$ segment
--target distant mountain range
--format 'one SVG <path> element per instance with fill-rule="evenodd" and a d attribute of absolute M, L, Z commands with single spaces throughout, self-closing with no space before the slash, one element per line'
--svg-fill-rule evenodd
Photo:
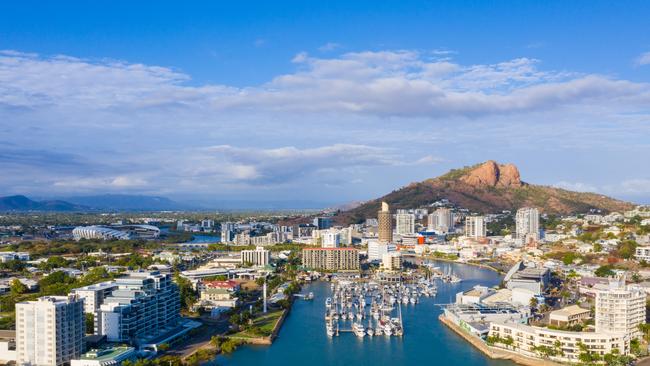
<path fill-rule="evenodd" d="M 445 198 L 457 206 L 479 213 L 495 213 L 504 210 L 514 210 L 526 206 L 537 207 L 540 211 L 551 214 L 570 214 L 587 212 L 591 209 L 598 209 L 606 212 L 627 210 L 633 208 L 633 204 L 594 193 L 575 192 L 553 187 L 529 184 L 521 180 L 518 168 L 512 164 L 500 164 L 494 160 L 461 169 L 455 169 L 441 176 L 412 184 L 338 214 L 337 221 L 341 223 L 350 223 L 359 222 L 371 217 L 376 217 L 382 201 L 389 203 L 392 210 L 404 208 L 416 208 L 425 206 Z"/>
<path fill-rule="evenodd" d="M 35 201 L 23 195 L 19 195 L 0 197 L 0 211 L 46 211 L 61 212 L 84 211 L 155 211 L 192 209 L 193 207 L 181 204 L 164 197 L 136 195 L 105 194 L 107 195 L 64 197 L 60 199 Z"/>
<path fill-rule="evenodd" d="M 0 197 L 0 211 L 55 211 L 59 212 L 76 211 L 80 211 L 88 209 L 88 208 L 68 202 L 60 200 L 54 200 L 34 201 L 22 195 L 16 195 L 12 196 Z"/>

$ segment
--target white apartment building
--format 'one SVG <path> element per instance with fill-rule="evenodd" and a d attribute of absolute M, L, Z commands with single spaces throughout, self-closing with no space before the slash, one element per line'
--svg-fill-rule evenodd
<path fill-rule="evenodd" d="M 340 233 L 336 231 L 329 230 L 321 233 L 321 237 L 322 247 L 325 248 L 335 248 L 339 247 L 341 241 L 341 237 Z"/>
<path fill-rule="evenodd" d="M 80 356 L 83 351 L 85 331 L 85 324 L 83 304 L 83 300 L 77 296 L 44 296 L 35 301 L 16 303 L 16 331 L 17 365 L 57 366 L 66 364 Z"/>
<path fill-rule="evenodd" d="M 382 268 L 387 271 L 398 271 L 402 269 L 402 258 L 400 252 L 391 252 L 383 254 L 382 259 Z"/>
<path fill-rule="evenodd" d="M 397 246 L 394 244 L 381 242 L 372 240 L 368 242 L 368 261 L 381 261 L 384 254 L 397 251 Z"/>
<path fill-rule="evenodd" d="M 104 298 L 110 294 L 118 286 L 112 281 L 105 282 L 94 284 L 75 289 L 72 290 L 72 293 L 77 295 L 84 300 L 84 313 L 95 314 L 103 302 Z"/>
<path fill-rule="evenodd" d="M 642 287 L 635 285 L 625 285 L 625 279 L 611 280 L 609 285 L 593 287 L 596 293 L 595 308 L 595 322 L 596 332 L 624 333 L 633 338 L 639 337 L 641 334 L 638 325 L 644 323 L 646 318 L 646 299 L 647 295 Z"/>
<path fill-rule="evenodd" d="M 465 222 L 465 236 L 468 237 L 477 239 L 486 237 L 486 224 L 484 216 L 467 216 Z"/>
<path fill-rule="evenodd" d="M 428 215 L 428 231 L 435 231 L 444 234 L 453 231 L 454 225 L 455 220 L 453 212 L 450 208 L 439 208 L 432 213 Z"/>
<path fill-rule="evenodd" d="M 250 263 L 255 266 L 265 266 L 269 264 L 270 260 L 270 251 L 265 249 L 259 245 L 255 250 L 241 250 L 241 262 L 242 264 L 246 263 Z"/>
<path fill-rule="evenodd" d="M 636 249 L 635 253 L 635 257 L 637 260 L 641 260 L 650 261 L 650 246 L 637 246 Z"/>
<path fill-rule="evenodd" d="M 540 233 L 539 224 L 539 212 L 537 208 L 524 207 L 519 209 L 516 214 L 515 220 L 516 226 L 516 238 L 522 240 L 526 242 L 530 240 L 538 241 L 540 238 L 539 231 Z"/>
<path fill-rule="evenodd" d="M 535 351 L 536 347 L 546 346 L 554 349 L 558 341 L 560 347 L 563 352 L 555 356 L 550 356 L 551 360 L 570 363 L 578 363 L 581 351 L 579 345 L 584 344 L 590 351 L 602 356 L 616 350 L 622 355 L 628 355 L 630 351 L 630 339 L 625 333 L 597 332 L 576 332 L 555 330 L 546 328 L 535 327 L 513 322 L 492 322 L 490 325 L 489 336 L 513 340 L 512 348 L 518 353 L 529 357 L 540 358 L 539 354 Z M 495 347 L 505 347 L 501 343 L 494 343 Z"/>
<path fill-rule="evenodd" d="M 415 215 L 406 211 L 408 210 L 398 210 L 395 216 L 396 218 L 396 233 L 399 235 L 411 235 L 415 233 Z"/>

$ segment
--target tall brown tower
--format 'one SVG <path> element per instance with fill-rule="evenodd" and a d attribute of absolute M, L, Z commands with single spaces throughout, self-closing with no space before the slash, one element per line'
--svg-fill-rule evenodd
<path fill-rule="evenodd" d="M 382 202 L 381 210 L 378 213 L 378 227 L 379 241 L 386 243 L 392 242 L 393 238 L 392 236 L 393 232 L 392 227 L 392 217 L 389 210 L 389 206 L 386 202 Z"/>

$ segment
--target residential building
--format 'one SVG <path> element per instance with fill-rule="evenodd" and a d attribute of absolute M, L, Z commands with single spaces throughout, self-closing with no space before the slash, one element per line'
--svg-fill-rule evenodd
<path fill-rule="evenodd" d="M 113 282 L 118 286 L 104 300 L 98 311 L 97 326 L 98 330 L 97 334 L 106 336 L 109 342 L 123 342 L 135 345 L 145 344 L 158 336 L 171 331 L 178 326 L 180 318 L 180 297 L 178 287 L 173 281 L 170 274 L 162 274 L 156 270 L 148 272 L 130 272 L 127 277 L 118 278 Z"/>
<path fill-rule="evenodd" d="M 434 231 L 441 234 L 445 234 L 453 231 L 454 225 L 454 216 L 453 211 L 449 208 L 439 208 L 432 213 L 428 215 L 428 231 Z"/>
<path fill-rule="evenodd" d="M 647 294 L 641 286 L 633 285 L 626 285 L 624 279 L 611 280 L 607 286 L 597 285 L 593 289 L 596 295 L 595 302 L 595 324 L 596 332 L 623 333 L 633 338 L 639 337 L 641 333 L 638 326 L 646 321 L 646 300 Z"/>
<path fill-rule="evenodd" d="M 318 230 L 326 230 L 332 227 L 332 221 L 331 217 L 317 217 L 313 219 L 313 224 L 316 228 Z"/>
<path fill-rule="evenodd" d="M 221 234 L 220 241 L 223 243 L 229 243 L 234 241 L 236 233 L 236 228 L 234 223 L 230 222 L 222 222 L 221 225 Z"/>
<path fill-rule="evenodd" d="M 583 352 L 580 348 L 583 344 L 590 351 L 601 356 L 609 353 L 616 352 L 622 355 L 628 355 L 630 351 L 630 339 L 625 333 L 579 332 L 565 331 L 536 327 L 514 322 L 492 322 L 489 331 L 489 336 L 501 339 L 512 339 L 512 348 L 522 355 L 534 358 L 540 357 L 537 351 L 540 347 L 547 347 L 551 349 L 562 349 L 556 355 L 550 356 L 550 360 L 569 363 L 580 363 L 579 355 Z M 494 346 L 503 348 L 503 344 L 496 342 Z"/>
<path fill-rule="evenodd" d="M 359 270 L 359 250 L 352 248 L 307 248 L 302 250 L 302 256 L 303 266 L 310 269 L 319 270 Z"/>
<path fill-rule="evenodd" d="M 226 280 L 224 281 L 201 281 L 202 283 L 200 295 L 201 306 L 208 309 L 217 308 L 231 308 L 236 306 L 238 301 L 237 294 L 240 288 L 240 286 L 238 282 L 231 280 Z"/>
<path fill-rule="evenodd" d="M 387 271 L 398 271 L 402 269 L 402 258 L 400 252 L 391 252 L 383 254 L 382 259 L 382 268 Z"/>
<path fill-rule="evenodd" d="M 395 216 L 396 220 L 396 233 L 399 235 L 411 235 L 415 233 L 415 215 L 406 211 L 408 210 L 398 210 Z"/>
<path fill-rule="evenodd" d="M 637 246 L 636 249 L 635 254 L 635 258 L 640 261 L 643 260 L 647 262 L 650 262 L 650 246 Z"/>
<path fill-rule="evenodd" d="M 486 237 L 486 224 L 484 216 L 467 216 L 465 222 L 465 236 L 476 239 Z"/>
<path fill-rule="evenodd" d="M 240 258 L 242 264 L 246 264 L 250 263 L 254 266 L 267 266 L 270 262 L 270 251 L 265 249 L 259 245 L 255 250 L 242 250 L 241 253 L 241 260 Z"/>
<path fill-rule="evenodd" d="M 68 364 L 71 360 L 79 357 L 83 351 L 85 331 L 85 321 L 83 309 L 83 300 L 75 295 L 69 296 L 44 296 L 35 301 L 20 302 L 16 304 L 16 337 L 17 365 L 54 366 Z"/>
<path fill-rule="evenodd" d="M 390 213 L 389 206 L 386 202 L 381 202 L 381 209 L 378 213 L 378 231 L 379 241 L 385 243 L 389 243 L 393 241 L 392 217 Z"/>
<path fill-rule="evenodd" d="M 516 238 L 527 242 L 531 240 L 536 241 L 540 239 L 539 217 L 539 213 L 537 208 L 524 207 L 519 209 L 516 214 L 515 220 L 516 226 Z"/>
<path fill-rule="evenodd" d="M 328 229 L 328 231 L 321 233 L 321 237 L 322 247 L 325 248 L 336 248 L 340 245 L 341 237 L 340 233 L 335 231 L 329 231 Z"/>

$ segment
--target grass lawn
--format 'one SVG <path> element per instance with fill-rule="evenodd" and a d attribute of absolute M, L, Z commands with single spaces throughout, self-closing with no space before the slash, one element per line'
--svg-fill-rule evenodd
<path fill-rule="evenodd" d="M 282 310 L 275 310 L 265 314 L 261 314 L 253 320 L 252 328 L 257 328 L 260 330 L 259 332 L 253 331 L 250 329 L 244 330 L 231 335 L 234 337 L 257 338 L 266 336 L 270 336 L 278 320 L 282 314 Z"/>

